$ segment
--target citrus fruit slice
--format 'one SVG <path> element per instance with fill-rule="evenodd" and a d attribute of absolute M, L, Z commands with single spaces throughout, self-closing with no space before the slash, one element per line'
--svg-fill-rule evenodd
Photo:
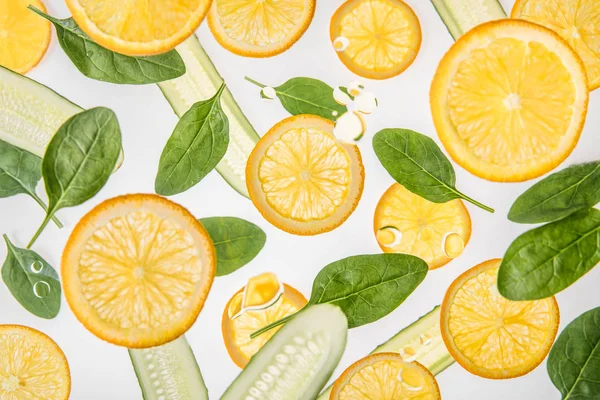
<path fill-rule="evenodd" d="M 470 238 L 471 232 L 471 221 L 469 213 L 462 200 L 458 199 L 443 203 L 433 203 L 411 192 L 398 183 L 394 183 L 382 196 L 375 210 L 374 223 L 374 231 L 378 244 L 385 253 L 402 253 L 414 255 L 428 263 L 430 269 L 435 269 L 444 265 L 461 254 Z"/>
<path fill-rule="evenodd" d="M 40 0 L 0 0 L 0 65 L 19 73 L 24 74 L 37 65 L 45 54 L 50 42 L 51 32 L 50 22 L 38 16 L 27 8 L 30 4 L 46 13 L 46 8 Z"/>
<path fill-rule="evenodd" d="M 194 32 L 206 14 L 210 5 L 211 0 L 179 0 L 159 1 L 135 0 L 124 2 L 120 0 L 65 0 L 77 25 L 95 41 L 104 47 L 119 53 L 130 55 L 149 55 L 161 53 L 171 50 Z"/>
<path fill-rule="evenodd" d="M 269 324 L 298 311 L 307 304 L 307 299 L 295 289 L 288 285 L 279 283 L 283 289 L 282 294 L 278 290 L 273 290 L 273 286 L 266 287 L 251 283 L 254 278 L 249 281 L 247 286 L 239 290 L 229 301 L 224 310 L 222 318 L 222 332 L 225 345 L 231 358 L 240 368 L 244 368 L 252 356 L 258 352 L 264 345 L 281 327 L 280 326 L 268 331 L 254 339 L 250 339 L 250 334 Z M 256 306 L 252 309 L 247 309 L 242 303 L 244 298 L 263 298 L 262 309 Z"/>
<path fill-rule="evenodd" d="M 364 169 L 359 149 L 356 145 L 341 143 L 333 136 L 334 122 L 312 115 L 297 115 L 285 119 L 274 126 L 263 136 L 250 155 L 246 169 L 246 177 L 250 197 L 257 208 L 268 221 L 282 230 L 299 235 L 313 235 L 333 230 L 344 222 L 355 209 L 362 194 L 364 183 Z"/>
<path fill-rule="evenodd" d="M 0 399 L 5 400 L 30 399 L 61 400 L 68 400 L 71 388 L 70 368 L 64 354 L 57 344 L 49 337 L 43 333 L 29 327 L 17 325 L 0 325 L 0 387 Z"/>
<path fill-rule="evenodd" d="M 342 62 L 349 70 L 360 76 L 373 79 L 386 79 L 398 75 L 409 67 L 416 57 L 421 45 L 421 28 L 418 18 L 411 8 L 401 0 L 348 0 L 339 7 L 333 16 L 330 23 L 330 36 L 334 49 Z"/>
<path fill-rule="evenodd" d="M 457 362 L 470 372 L 481 377 L 493 379 L 506 379 L 525 375 L 538 366 L 548 354 L 556 336 L 559 324 L 559 309 L 554 297 L 533 301 L 510 301 L 501 296 L 497 288 L 497 275 L 501 259 L 493 259 L 482 263 L 472 268 L 461 275 L 451 284 L 445 296 L 441 310 L 441 333 L 448 350 Z"/>
<path fill-rule="evenodd" d="M 432 113 L 437 132 L 447 151 L 458 164 L 477 176 L 494 181 L 522 181 L 538 177 L 560 164 L 572 151 L 579 139 L 586 116 L 589 93 L 583 64 L 577 55 L 563 39 L 547 28 L 521 20 L 501 20 L 480 25 L 461 37 L 443 58 L 435 75 L 430 92 Z"/>
<path fill-rule="evenodd" d="M 432 373 L 416 361 L 407 362 L 397 353 L 384 353 L 370 355 L 352 364 L 334 383 L 329 400 L 402 400 L 406 399 L 433 400 L 441 399 L 438 385 Z"/>
<path fill-rule="evenodd" d="M 596 0 L 517 0 L 512 10 L 511 17 L 527 20 L 544 26 L 553 30 L 566 40 L 582 59 L 586 69 L 590 91 L 600 87 L 600 3 Z"/>
<path fill-rule="evenodd" d="M 216 40 L 226 49 L 236 54 L 249 57 L 270 57 L 281 53 L 285 51 L 298 41 L 307 29 L 313 19 L 316 0 L 288 0 L 284 1 L 270 0 L 214 0 L 208 14 L 208 24 Z"/>
<path fill-rule="evenodd" d="M 62 274 L 65 296 L 74 314 L 84 326 L 101 339 L 130 348 L 143 348 L 157 346 L 173 340 L 181 335 L 193 324 L 204 304 L 215 274 L 215 251 L 208 234 L 194 216 L 183 207 L 159 196 L 139 194 L 117 197 L 103 202 L 82 218 L 73 231 L 65 248 L 62 259 Z"/>

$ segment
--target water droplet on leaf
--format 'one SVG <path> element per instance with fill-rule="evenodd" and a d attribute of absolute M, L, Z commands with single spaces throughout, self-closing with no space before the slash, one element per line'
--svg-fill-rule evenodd
<path fill-rule="evenodd" d="M 35 296 L 39 298 L 43 298 L 49 295 L 51 290 L 51 288 L 49 284 L 45 281 L 40 280 L 42 281 L 37 281 L 33 286 L 33 292 Z"/>
<path fill-rule="evenodd" d="M 40 273 L 43 270 L 44 266 L 44 264 L 40 261 L 39 260 L 33 262 L 30 267 L 32 272 L 38 274 L 36 273 Z"/>

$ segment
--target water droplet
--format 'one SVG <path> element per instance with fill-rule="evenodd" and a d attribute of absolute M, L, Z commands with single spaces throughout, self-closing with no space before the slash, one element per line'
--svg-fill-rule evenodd
<path fill-rule="evenodd" d="M 333 112 L 332 110 L 332 116 L 334 116 L 334 117 L 338 115 L 338 112 L 334 110 Z"/>
<path fill-rule="evenodd" d="M 39 298 L 43 298 L 50 294 L 51 288 L 49 284 L 46 282 L 41 280 L 36 282 L 33 286 L 33 292 L 35 296 Z"/>
<path fill-rule="evenodd" d="M 427 346 L 431 344 L 432 340 L 431 336 L 429 334 L 425 333 L 419 336 L 420 340 L 420 342 L 423 346 Z"/>
<path fill-rule="evenodd" d="M 32 272 L 38 274 L 36 273 L 40 273 L 43 270 L 44 266 L 44 264 L 40 261 L 39 260 L 33 262 L 30 267 Z"/>
<path fill-rule="evenodd" d="M 338 36 L 340 37 L 335 38 L 333 42 L 333 46 L 336 51 L 339 52 L 346 50 L 350 43 L 349 39 L 343 36 Z"/>
<path fill-rule="evenodd" d="M 463 251 L 465 247 L 465 243 L 463 238 L 459 234 L 455 233 L 447 233 L 442 241 L 442 250 L 444 254 L 448 257 L 453 259 L 459 256 Z"/>
<path fill-rule="evenodd" d="M 417 355 L 416 351 L 412 348 L 413 347 L 407 346 L 400 351 L 400 355 L 401 355 L 404 361 L 408 363 L 416 360 L 417 356 Z"/>
<path fill-rule="evenodd" d="M 401 370 L 398 374 L 397 379 L 401 382 L 402 386 L 408 390 L 416 391 L 422 390 L 426 383 L 422 373 L 419 369 L 411 366 L 407 366 Z"/>
<path fill-rule="evenodd" d="M 398 229 L 392 226 L 386 226 L 381 228 L 377 231 L 376 238 L 380 244 L 384 247 L 389 248 L 393 248 L 399 245 L 402 239 L 403 235 Z"/>

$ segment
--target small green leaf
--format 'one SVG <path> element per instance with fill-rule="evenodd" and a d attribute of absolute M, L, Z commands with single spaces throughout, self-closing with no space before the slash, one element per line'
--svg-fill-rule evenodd
<path fill-rule="evenodd" d="M 424 135 L 408 129 L 383 129 L 373 136 L 373 147 L 376 154 L 382 164 L 394 180 L 412 192 L 434 203 L 444 203 L 458 198 L 463 199 L 485 210 L 494 213 L 493 209 L 474 200 L 462 193 L 455 188 L 455 172 L 450 162 L 432 139 Z"/>
<path fill-rule="evenodd" d="M 254 224 L 242 219 L 233 217 L 211 217 L 200 220 L 212 239 L 216 251 L 217 265 L 216 276 L 222 276 L 227 275 L 235 271 L 248 263 L 255 258 L 265 245 L 266 239 L 266 235 L 263 230 Z"/>
<path fill-rule="evenodd" d="M 308 114 L 316 115 L 334 121 L 340 116 L 347 112 L 347 107 L 336 102 L 333 96 L 333 88 L 321 81 L 316 79 L 304 77 L 299 77 L 291 79 L 274 89 L 283 106 L 291 115 Z M 244 78 L 254 84 L 262 88 L 266 86 L 248 77 Z"/>
<path fill-rule="evenodd" d="M 546 298 L 558 293 L 572 284 L 594 267 L 600 260 L 600 211 L 596 209 L 588 209 L 573 214 L 563 219 L 526 232 L 517 238 L 509 247 L 503 259 L 499 270 L 498 281 L 498 289 L 503 296 L 511 300 L 533 300 Z"/>
<path fill-rule="evenodd" d="M 15 247 L 6 235 L 3 235 L 7 246 L 7 257 L 2 268 L 2 279 L 14 297 L 26 310 L 39 317 L 49 319 L 55 318 L 60 309 L 61 301 L 61 288 L 57 273 L 45 260 L 33 251 Z"/>
<path fill-rule="evenodd" d="M 184 62 L 176 51 L 172 50 L 158 55 L 133 57 L 114 52 L 103 47 L 96 43 L 80 29 L 72 18 L 62 20 L 50 16 L 30 5 L 28 8 L 49 21 L 55 26 L 60 45 L 76 67 L 83 75 L 96 80 L 119 84 L 148 84 L 160 82 L 176 78 L 185 74 L 186 70 Z"/>
<path fill-rule="evenodd" d="M 556 341 L 549 355 L 547 366 L 549 376 L 562 395 L 562 400 L 585 400 L 600 399 L 600 306 L 582 314 L 574 320 L 565 328 Z"/>
<path fill-rule="evenodd" d="M 582 209 L 589 208 L 600 202 L 600 161 L 574 165 L 553 174 L 538 182 L 517 198 L 510 210 L 508 217 L 511 221 L 521 223 L 540 223 L 556 221 Z"/>
<path fill-rule="evenodd" d="M 229 142 L 229 126 L 228 119 L 222 109 L 220 101 L 225 86 L 224 83 L 210 100 L 196 102 L 181 118 L 177 124 L 162 153 L 155 182 L 156 193 L 166 196 L 174 195 L 185 191 L 197 184 L 210 172 L 214 169 L 226 153 Z"/>

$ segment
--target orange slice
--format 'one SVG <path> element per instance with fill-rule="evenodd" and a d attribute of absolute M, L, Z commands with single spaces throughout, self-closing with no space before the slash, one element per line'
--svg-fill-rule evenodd
<path fill-rule="evenodd" d="M 555 33 L 539 25 L 520 20 L 501 20 L 480 25 L 461 37 L 452 47 L 442 60 L 433 81 L 430 96 L 433 118 L 439 136 L 447 151 L 458 164 L 477 176 L 494 181 L 523 181 L 543 175 L 564 161 L 578 142 L 586 116 L 589 94 L 585 70 L 581 60 L 568 44 Z"/>
<path fill-rule="evenodd" d="M 24 74 L 37 65 L 45 54 L 50 43 L 51 31 L 50 22 L 40 17 L 26 7 L 30 4 L 46 13 L 46 8 L 40 0 L 0 0 L 0 65 L 19 73 Z"/>
<path fill-rule="evenodd" d="M 382 250 L 387 253 L 402 253 L 414 255 L 422 259 L 428 263 L 430 269 L 435 269 L 441 267 L 460 255 L 469 241 L 471 234 L 471 221 L 469 213 L 462 200 L 458 199 L 443 203 L 433 203 L 411 192 L 398 183 L 394 183 L 382 196 L 375 210 L 374 223 L 374 230 L 377 241 Z"/>
<path fill-rule="evenodd" d="M 143 348 L 157 346 L 173 340 L 183 334 L 195 321 L 204 304 L 215 274 L 215 251 L 209 236 L 197 219 L 183 207 L 159 196 L 139 194 L 117 197 L 103 202 L 81 219 L 70 236 L 62 256 L 62 274 L 65 296 L 74 314 L 83 325 L 101 339 L 130 348 Z"/>
<path fill-rule="evenodd" d="M 421 29 L 419 21 L 413 10 L 401 0 L 349 0 L 340 6 L 331 19 L 330 28 L 330 38 L 338 56 L 344 65 L 355 74 L 372 79 L 386 79 L 398 75 L 409 67 L 415 59 L 421 46 Z"/>
<path fill-rule="evenodd" d="M 249 194 L 254 204 L 266 219 L 275 226 L 290 233 L 301 235 L 313 235 L 333 230 L 344 222 L 355 209 L 362 194 L 364 183 L 364 169 L 359 148 L 355 145 L 338 142 L 333 133 L 334 125 L 332 121 L 313 115 L 298 115 L 285 119 L 274 126 L 263 136 L 250 155 L 246 169 L 246 175 Z"/>
<path fill-rule="evenodd" d="M 511 17 L 527 20 L 542 25 L 555 31 L 571 45 L 584 62 L 591 91 L 600 87 L 600 2 L 596 0 L 517 0 L 512 10 Z"/>
<path fill-rule="evenodd" d="M 208 10 L 211 0 L 131 0 L 127 1 L 119 0 L 66 0 L 67 5 L 79 27 L 95 41 L 104 47 L 119 53 L 130 55 L 148 55 L 166 52 L 172 49 L 193 33 L 200 24 Z"/>
<path fill-rule="evenodd" d="M 506 379 L 525 375 L 538 366 L 545 358 L 549 352 L 557 334 L 559 323 L 559 309 L 554 297 L 533 301 L 510 301 L 501 296 L 497 288 L 497 274 L 501 259 L 494 259 L 482 263 L 472 268 L 461 275 L 451 284 L 445 296 L 441 309 L 441 331 L 443 339 L 450 353 L 457 362 L 470 372 L 481 377 L 493 379 Z"/>
<path fill-rule="evenodd" d="M 306 305 L 307 301 L 303 295 L 292 287 L 286 284 L 280 284 L 283 288 L 283 294 L 276 290 L 272 290 L 273 286 L 265 288 L 252 284 L 253 277 L 246 287 L 239 290 L 229 301 L 224 310 L 222 318 L 222 332 L 225 345 L 231 358 L 240 368 L 244 368 L 252 356 L 257 353 L 281 326 L 268 331 L 254 339 L 250 339 L 250 334 L 267 325 L 296 312 Z M 243 298 L 263 298 L 263 308 L 255 307 L 250 310 L 244 309 Z M 275 302 L 270 301 L 275 298 Z"/>
<path fill-rule="evenodd" d="M 213 0 L 208 16 L 209 27 L 217 41 L 226 49 L 236 54 L 248 57 L 270 57 L 284 52 L 299 40 L 310 24 L 314 16 L 316 0 L 288 0 L 284 1 L 270 0 Z"/>
<path fill-rule="evenodd" d="M 432 373 L 416 361 L 406 363 L 398 353 L 384 353 L 370 355 L 352 364 L 334 383 L 329 400 L 405 400 L 411 399 L 426 400 L 441 400 L 438 384 Z"/>
<path fill-rule="evenodd" d="M 49 337 L 41 332 L 29 327 L 17 325 L 0 325 L 0 387 L 0 399 L 5 400 L 32 399 L 57 400 L 67 400 L 70 394 L 71 384 L 70 369 L 64 354 L 57 344 Z"/>

